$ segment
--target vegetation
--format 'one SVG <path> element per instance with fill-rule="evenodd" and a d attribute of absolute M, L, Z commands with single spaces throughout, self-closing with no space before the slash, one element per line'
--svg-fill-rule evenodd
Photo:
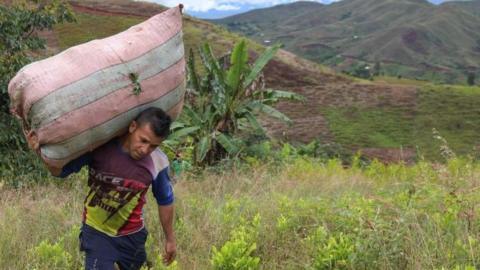
<path fill-rule="evenodd" d="M 449 160 L 445 165 L 434 165 L 422 161 L 412 166 L 396 165 L 384 165 L 376 161 L 361 168 L 355 159 L 351 168 L 345 169 L 339 160 L 322 161 L 294 155 L 286 155 L 278 165 L 265 158 L 255 165 L 240 164 L 197 171 L 184 175 L 175 186 L 177 214 L 175 224 L 178 248 L 177 263 L 169 269 L 247 269 L 240 266 L 248 266 L 252 269 L 475 269 L 479 267 L 480 245 L 478 237 L 480 228 L 478 206 L 480 200 L 479 193 L 480 165 L 469 160 L 458 158 Z M 78 228 L 84 193 L 87 187 L 85 179 L 87 171 L 64 180 L 54 180 L 51 185 L 22 189 L 0 188 L 0 269 L 52 269 L 54 264 L 59 269 L 81 269 L 84 255 L 78 251 Z M 150 235 L 147 243 L 148 257 L 154 269 L 164 269 L 159 262 L 162 235 L 154 199 L 149 195 L 145 216 Z"/>
<path fill-rule="evenodd" d="M 418 148 L 420 154 L 430 160 L 441 160 L 439 144 L 433 137 L 432 129 L 436 129 L 446 140 L 451 148 L 458 154 L 477 156 L 479 151 L 475 147 L 480 139 L 480 135 L 477 131 L 480 124 L 479 116 L 480 112 L 477 105 L 480 101 L 480 88 L 476 87 L 456 86 L 445 86 L 426 84 L 418 88 L 416 104 L 414 108 L 394 107 L 373 108 L 369 107 L 351 107 L 347 108 L 331 107 L 323 110 L 328 120 L 330 129 L 335 137 L 335 141 L 345 146 L 373 147 L 407 147 Z"/>
<path fill-rule="evenodd" d="M 31 52 L 45 48 L 45 41 L 37 36 L 37 31 L 48 29 L 52 29 L 55 24 L 74 20 L 73 15 L 65 3 L 58 1 L 51 1 L 46 4 L 35 1 L 29 1 L 33 6 L 25 4 L 24 5 L 0 6 L 0 103 L 2 112 L 8 113 L 8 103 L 7 87 L 10 80 L 20 68 L 32 61 Z"/>
<path fill-rule="evenodd" d="M 326 110 L 326 114 L 329 122 L 329 127 L 335 136 L 335 140 L 344 145 L 351 145 L 359 147 L 367 147 L 372 146 L 388 148 L 393 147 L 397 148 L 409 146 L 414 146 L 413 135 L 413 122 L 410 116 L 405 114 L 404 110 L 391 108 L 386 109 L 376 108 L 361 108 L 351 107 L 349 108 L 331 108 Z"/>
<path fill-rule="evenodd" d="M 288 117 L 271 106 L 281 99 L 302 100 L 299 95 L 288 92 L 263 88 L 257 80 L 263 68 L 275 54 L 279 47 L 275 46 L 268 49 L 260 56 L 251 67 L 248 63 L 248 50 L 246 46 L 246 42 L 242 40 L 234 47 L 229 59 L 225 58 L 223 63 L 219 62 L 213 54 L 209 43 L 203 45 L 200 50 L 201 57 L 205 73 L 200 77 L 196 70 L 195 59 L 191 50 L 188 66 L 190 94 L 181 116 L 175 125 L 171 140 L 187 135 L 191 138 L 190 142 L 193 146 L 193 161 L 195 165 L 207 164 L 211 165 L 226 157 L 238 154 L 245 146 L 245 142 L 239 137 L 240 133 L 265 135 L 265 131 L 257 119 L 260 112 L 287 122 L 291 121 Z"/>
<path fill-rule="evenodd" d="M 36 170 L 42 171 L 41 167 L 27 148 L 21 129 L 18 124 L 9 113 L 9 100 L 7 91 L 8 83 L 19 69 L 34 60 L 34 52 L 45 48 L 45 41 L 37 36 L 38 31 L 52 28 L 55 24 L 66 22 L 70 22 L 74 20 L 73 14 L 64 2 L 55 0 L 47 3 L 36 1 L 29 1 L 21 5 L 0 5 L 0 131 L 0 150 L 2 154 L 0 157 L 0 177 L 6 177 L 10 183 L 17 185 L 32 176 L 31 171 Z"/>
<path fill-rule="evenodd" d="M 133 25 L 137 24 L 143 21 L 143 18 L 132 16 L 108 16 L 96 15 L 81 13 L 77 13 L 76 16 L 77 19 L 75 23 L 65 24 L 55 26 L 55 32 L 59 40 L 59 46 L 61 50 L 86 42 L 96 39 L 103 38 L 122 31 Z"/>
<path fill-rule="evenodd" d="M 475 85 L 475 73 L 471 72 L 470 71 L 467 75 L 467 83 L 470 87 L 471 86 Z"/>

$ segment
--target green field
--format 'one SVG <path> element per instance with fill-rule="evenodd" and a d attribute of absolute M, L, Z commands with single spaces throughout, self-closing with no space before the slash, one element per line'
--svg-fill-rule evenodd
<path fill-rule="evenodd" d="M 328 120 L 330 129 L 339 143 L 350 146 L 369 147 L 409 147 L 418 148 L 419 152 L 425 157 L 436 160 L 441 159 L 440 148 L 443 142 L 434 138 L 433 129 L 437 130 L 441 137 L 445 139 L 449 147 L 456 153 L 462 155 L 478 155 L 480 142 L 480 107 L 480 87 L 473 87 L 426 84 L 419 87 L 416 103 L 414 109 L 398 107 L 371 108 L 361 107 L 339 108 L 326 108 L 324 112 Z"/>
<path fill-rule="evenodd" d="M 76 45 L 96 39 L 102 38 L 113 35 L 125 30 L 134 25 L 144 21 L 148 19 L 136 16 L 117 15 L 113 16 L 82 13 L 76 13 L 77 22 L 64 24 L 55 26 L 55 33 L 58 39 L 59 49 L 63 50 Z M 187 17 L 184 21 L 183 29 L 185 48 L 187 54 L 191 48 L 195 50 L 205 42 L 210 41 L 216 41 L 211 44 L 216 53 L 220 56 L 233 46 L 233 44 L 242 38 L 238 35 L 227 31 L 221 27 L 206 23 Z M 255 52 L 261 52 L 265 48 L 252 41 L 248 40 L 248 47 Z M 196 62 L 200 62 L 199 56 Z"/>
<path fill-rule="evenodd" d="M 259 258 L 258 266 L 250 269 L 474 269 L 480 267 L 479 217 L 480 193 L 480 164 L 456 158 L 441 166 L 421 162 L 413 166 L 394 165 L 386 166 L 375 162 L 362 169 L 354 165 L 349 169 L 344 169 L 339 161 L 331 160 L 324 163 L 317 160 L 296 157 L 285 160 L 280 166 L 271 163 L 255 166 L 220 167 L 184 176 L 175 186 L 177 216 L 175 225 L 178 247 L 177 264 L 170 269 L 244 269 L 231 266 L 228 262 Z M 0 269 L 82 269 L 83 256 L 78 249 L 78 234 L 86 179 L 86 171 L 66 180 L 51 180 L 51 184 L 37 185 L 22 189 L 0 188 Z M 147 244 L 149 259 L 159 269 L 164 269 L 158 263 L 161 252 L 161 231 L 153 197 L 149 195 L 146 212 L 147 227 L 150 234 Z M 223 265 L 218 263 L 220 257 L 227 260 Z"/>

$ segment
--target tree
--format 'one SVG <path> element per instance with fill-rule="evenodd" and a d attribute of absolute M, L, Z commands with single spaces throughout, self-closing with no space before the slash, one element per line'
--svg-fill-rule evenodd
<path fill-rule="evenodd" d="M 475 81 L 476 77 L 474 72 L 469 72 L 467 75 L 467 83 L 470 87 L 471 86 L 475 85 Z"/>
<path fill-rule="evenodd" d="M 8 113 L 8 96 L 7 91 L 8 83 L 19 69 L 34 60 L 30 53 L 45 48 L 45 41 L 37 36 L 37 32 L 43 30 L 51 30 L 54 25 L 66 21 L 70 22 L 74 21 L 74 16 L 65 2 L 55 1 L 46 2 L 37 0 L 28 2 L 28 4 L 7 6 L 0 6 L 0 89 L 1 93 L 0 100 L 1 110 Z"/>
<path fill-rule="evenodd" d="M 242 150 L 243 142 L 239 134 L 246 132 L 254 132 L 264 134 L 265 130 L 257 119 L 258 113 L 263 113 L 286 122 L 292 122 L 289 118 L 271 106 L 281 99 L 302 100 L 300 95 L 289 92 L 270 89 L 253 89 L 257 78 L 267 63 L 272 59 L 279 47 L 278 45 L 269 48 L 260 56 L 256 60 L 251 67 L 248 63 L 248 52 L 245 40 L 241 40 L 234 48 L 230 57 L 230 63 L 222 66 L 215 57 L 209 44 L 205 44 L 199 49 L 203 67 L 205 71 L 201 77 L 196 69 L 193 51 L 191 49 L 188 63 L 189 83 L 190 88 L 189 93 L 190 97 L 179 120 L 174 126 L 174 132 L 171 138 L 180 138 L 188 135 L 191 139 L 194 147 L 193 156 L 193 162 L 197 165 L 212 164 L 230 155 L 236 155 Z"/>
<path fill-rule="evenodd" d="M 381 73 L 381 65 L 379 61 L 375 62 L 373 69 L 373 74 L 371 75 L 375 76 L 379 76 Z"/>
<path fill-rule="evenodd" d="M 20 173 L 25 170 L 18 169 L 18 166 L 31 166 L 31 162 L 20 161 L 27 153 L 26 144 L 17 122 L 9 113 L 9 100 L 7 91 L 8 83 L 16 73 L 24 66 L 34 60 L 33 52 L 40 50 L 45 48 L 45 41 L 37 35 L 38 31 L 50 29 L 57 23 L 67 22 L 71 22 L 75 20 L 73 14 L 66 3 L 57 0 L 45 2 L 37 0 L 24 2 L 19 5 L 0 5 L 0 131 L 0 148 L 2 152 L 2 157 L 0 157 L 0 176 L 8 171 L 18 173 Z"/>
<path fill-rule="evenodd" d="M 371 74 L 369 65 L 365 64 L 358 64 L 353 68 L 352 75 L 359 78 L 367 79 L 371 77 Z"/>

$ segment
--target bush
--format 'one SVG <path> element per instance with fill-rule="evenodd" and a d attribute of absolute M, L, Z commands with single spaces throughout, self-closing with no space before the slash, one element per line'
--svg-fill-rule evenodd
<path fill-rule="evenodd" d="M 259 269 L 260 258 L 252 255 L 252 253 L 257 249 L 256 240 L 258 233 L 258 229 L 260 222 L 260 216 L 257 214 L 251 224 L 243 225 L 240 226 L 231 232 L 231 238 L 219 250 L 214 246 L 212 250 L 213 254 L 211 259 L 211 263 L 214 270 L 242 270 Z"/>
<path fill-rule="evenodd" d="M 314 248 L 314 256 L 313 269 L 317 270 L 330 269 L 350 269 L 352 266 L 351 260 L 355 249 L 355 242 L 350 236 L 342 233 L 332 236 L 328 236 L 327 232 L 324 227 L 320 226 L 311 237 L 306 238 Z"/>
<path fill-rule="evenodd" d="M 64 250 L 63 245 L 59 242 L 52 244 L 44 240 L 37 246 L 31 251 L 33 260 L 33 268 L 38 269 L 71 269 L 71 263 L 72 257 L 68 252 Z"/>
<path fill-rule="evenodd" d="M 74 21 L 75 19 L 68 5 L 62 1 L 53 0 L 51 1 L 24 1 L 30 3 L 21 5 L 0 5 L 0 150 L 2 154 L 0 158 L 0 182 L 4 179 L 11 179 L 6 183 L 16 186 L 22 185 L 24 180 L 30 180 L 44 176 L 45 171 L 40 169 L 39 164 L 28 150 L 20 128 L 18 124 L 9 113 L 9 100 L 7 92 L 8 83 L 21 68 L 36 59 L 31 57 L 32 53 L 45 48 L 45 41 L 37 36 L 38 31 L 52 29 L 55 24 Z M 41 171 L 37 175 L 35 171 Z"/>

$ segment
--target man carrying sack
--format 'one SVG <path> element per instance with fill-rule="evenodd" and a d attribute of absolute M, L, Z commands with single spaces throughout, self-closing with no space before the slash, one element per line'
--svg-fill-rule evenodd
<path fill-rule="evenodd" d="M 84 166 L 89 166 L 89 174 L 88 179 L 89 191 L 84 201 L 83 222 L 80 237 L 80 249 L 86 252 L 85 269 L 95 269 L 106 270 L 114 269 L 114 262 L 122 269 L 140 269 L 146 260 L 145 243 L 148 234 L 143 220 L 143 207 L 146 201 L 145 196 L 150 186 L 158 204 L 158 211 L 160 220 L 166 239 L 165 246 L 164 263 L 169 264 L 175 259 L 176 251 L 176 245 L 173 227 L 174 211 L 173 203 L 174 199 L 173 191 L 168 174 L 169 166 L 167 157 L 158 147 L 169 134 L 171 119 L 164 111 L 158 108 L 149 108 L 138 115 L 129 125 L 127 133 L 112 140 L 91 152 L 85 154 L 70 162 L 61 169 L 46 165 L 54 176 L 65 177 L 80 170 Z M 38 141 L 29 134 L 27 138 L 32 149 L 39 151 Z"/>
<path fill-rule="evenodd" d="M 160 221 L 165 237 L 163 262 L 169 264 L 175 259 L 176 245 L 173 227 L 174 213 L 174 197 L 169 175 L 169 160 L 158 147 L 168 136 L 171 122 L 180 114 L 183 104 L 185 89 L 185 62 L 182 32 L 182 4 L 154 16 L 143 22 L 115 35 L 75 46 L 56 55 L 30 64 L 22 68 L 10 82 L 8 90 L 11 102 L 11 112 L 19 118 L 30 146 L 40 157 L 54 176 L 66 177 L 87 165 L 89 169 L 88 181 L 89 191 L 85 198 L 80 239 L 80 249 L 86 253 L 85 269 L 114 269 L 116 263 L 122 269 L 139 269 L 146 261 L 145 245 L 147 234 L 143 217 L 143 208 L 146 202 L 146 194 L 150 186 L 157 202 Z"/>

